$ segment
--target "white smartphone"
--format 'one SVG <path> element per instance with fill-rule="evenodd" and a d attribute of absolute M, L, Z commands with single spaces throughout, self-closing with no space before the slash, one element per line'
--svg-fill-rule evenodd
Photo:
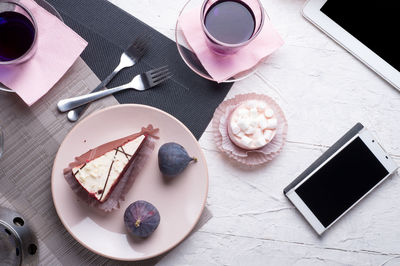
<path fill-rule="evenodd" d="M 288 186 L 284 189 L 284 193 L 310 224 L 318 234 L 321 234 L 330 227 L 346 213 L 389 176 L 396 171 L 398 167 L 392 158 L 384 150 L 377 141 L 363 125 L 358 123 Z"/>

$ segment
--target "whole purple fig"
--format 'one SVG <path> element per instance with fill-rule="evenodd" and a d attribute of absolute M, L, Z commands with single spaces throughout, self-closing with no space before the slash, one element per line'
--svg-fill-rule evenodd
<path fill-rule="evenodd" d="M 127 228 L 129 232 L 138 237 L 145 238 L 151 235 L 155 231 L 158 226 L 160 222 L 160 215 L 158 211 L 155 206 L 146 201 L 140 200 L 129 205 L 124 214 L 124 221 Z"/>
<path fill-rule="evenodd" d="M 190 157 L 184 147 L 179 144 L 172 142 L 161 145 L 158 154 L 158 158 L 159 168 L 163 175 L 169 177 L 174 177 L 180 174 L 188 165 L 192 161 L 196 162 L 197 160 L 196 158 Z"/>

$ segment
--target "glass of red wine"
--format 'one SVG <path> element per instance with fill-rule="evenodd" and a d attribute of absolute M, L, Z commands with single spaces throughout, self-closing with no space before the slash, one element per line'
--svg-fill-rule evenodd
<path fill-rule="evenodd" d="M 259 0 L 205 0 L 201 10 L 201 15 L 202 27 L 207 39 L 207 44 L 215 53 L 223 55 L 232 54 L 236 52 L 241 48 L 245 46 L 255 39 L 260 32 L 264 23 L 265 17 L 264 9 Z"/>
<path fill-rule="evenodd" d="M 18 64 L 30 59 L 35 52 L 36 48 L 36 43 L 38 31 L 36 22 L 31 12 L 24 6 L 16 1 L 8 0 L 4 1 L 0 1 L 0 66 L 5 65 Z"/>

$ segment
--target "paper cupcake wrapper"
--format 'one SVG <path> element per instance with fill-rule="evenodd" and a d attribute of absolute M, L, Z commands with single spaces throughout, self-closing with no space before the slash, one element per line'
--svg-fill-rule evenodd
<path fill-rule="evenodd" d="M 247 94 L 240 94 L 231 99 L 226 100 L 219 105 L 214 114 L 212 124 L 215 141 L 218 149 L 226 154 L 230 158 L 246 166 L 257 166 L 266 163 L 271 160 L 281 152 L 285 143 L 287 135 L 288 125 L 287 121 L 283 112 L 279 105 L 271 98 L 265 95 L 253 93 Z M 237 146 L 230 140 L 227 127 L 230 115 L 238 105 L 248 100 L 262 100 L 266 102 L 271 109 L 273 109 L 275 116 L 278 121 L 278 126 L 276 129 L 276 133 L 272 141 L 262 148 L 257 150 L 248 151 Z"/>

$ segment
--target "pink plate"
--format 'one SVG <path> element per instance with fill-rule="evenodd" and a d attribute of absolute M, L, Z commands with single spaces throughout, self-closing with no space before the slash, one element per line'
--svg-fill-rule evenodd
<path fill-rule="evenodd" d="M 129 261 L 142 260 L 157 256 L 171 249 L 181 242 L 191 231 L 197 223 L 204 208 L 208 192 L 208 173 L 206 161 L 200 146 L 189 130 L 180 122 L 170 115 L 158 109 L 142 105 L 130 104 L 110 107 L 94 113 L 83 120 L 73 128 L 63 141 L 56 156 L 51 179 L 53 200 L 57 213 L 65 227 L 74 238 L 88 249 L 100 255 L 113 259 Z M 120 209 L 107 213 L 94 209 L 81 202 L 68 185 L 63 176 L 63 169 L 78 155 L 82 154 L 90 149 L 112 140 L 140 131 L 141 127 L 149 124 L 160 129 L 159 136 L 155 149 L 127 195 Z M 150 202 L 158 208 L 161 218 L 160 224 L 156 230 L 148 239 L 138 240 L 131 237 L 126 230 L 123 219 L 124 212 L 128 205 L 137 200 L 145 200 Z M 177 142 L 184 146 L 190 155 L 198 158 L 198 162 L 190 165 L 180 176 L 170 182 L 164 180 L 158 168 L 157 152 L 160 146 L 167 142 Z"/>

